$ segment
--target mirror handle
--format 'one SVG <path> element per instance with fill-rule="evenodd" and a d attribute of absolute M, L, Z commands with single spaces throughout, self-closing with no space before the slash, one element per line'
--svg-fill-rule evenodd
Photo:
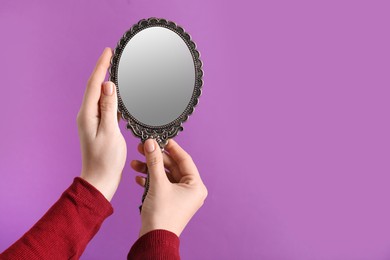
<path fill-rule="evenodd" d="M 139 207 L 140 213 L 141 215 L 142 207 L 143 203 L 147 195 L 149 188 L 150 181 L 149 176 L 149 172 L 147 171 L 146 181 L 145 183 L 144 192 L 142 196 L 141 205 Z"/>
<path fill-rule="evenodd" d="M 142 210 L 142 206 L 145 199 L 147 195 L 149 189 L 150 183 L 149 172 L 147 169 L 146 175 L 147 175 L 146 177 L 144 189 L 144 192 L 142 196 L 141 205 L 139 206 L 140 214 Z M 165 140 L 164 143 L 161 139 L 157 138 L 156 140 L 160 147 L 162 153 L 164 153 L 164 147 L 168 144 L 168 140 Z"/>

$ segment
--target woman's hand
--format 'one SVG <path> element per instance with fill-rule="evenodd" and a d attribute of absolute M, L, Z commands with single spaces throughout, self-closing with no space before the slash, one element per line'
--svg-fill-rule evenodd
<path fill-rule="evenodd" d="M 146 164 L 139 161 L 132 161 L 131 165 L 134 170 L 143 173 L 149 172 L 150 184 L 148 193 L 143 203 L 141 212 L 142 224 L 140 235 L 141 236 L 152 230 L 159 229 L 164 229 L 172 232 L 179 236 L 187 224 L 193 216 L 202 205 L 207 196 L 207 190 L 201 179 L 198 171 L 191 157 L 173 140 L 169 140 L 168 144 L 165 148 L 166 152 L 162 153 L 156 141 L 151 138 L 138 147 L 139 152 L 146 156 Z M 145 186 L 145 178 L 137 175 L 136 180 L 141 186 Z"/>
<path fill-rule="evenodd" d="M 117 96 L 114 83 L 110 82 L 104 82 L 105 77 L 110 64 L 112 53 L 111 48 L 106 48 L 99 59 L 93 72 L 88 81 L 82 105 L 77 117 L 77 122 L 82 154 L 82 168 L 81 177 L 87 181 L 95 187 L 110 201 L 115 193 L 120 181 L 126 158 L 127 153 L 125 140 L 120 131 L 118 123 L 119 119 L 117 112 Z"/>

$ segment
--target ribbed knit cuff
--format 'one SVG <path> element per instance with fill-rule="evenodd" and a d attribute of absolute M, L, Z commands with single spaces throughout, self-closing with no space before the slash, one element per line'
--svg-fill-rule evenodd
<path fill-rule="evenodd" d="M 147 233 L 140 237 L 132 247 L 128 255 L 128 259 L 159 259 L 163 260 L 180 259 L 179 252 L 179 239 L 177 235 L 169 231 L 165 230 L 154 230 Z"/>
<path fill-rule="evenodd" d="M 63 196 L 65 195 L 71 196 L 75 201 L 81 202 L 91 210 L 95 214 L 104 218 L 104 219 L 113 214 L 113 209 L 111 203 L 105 198 L 103 194 L 87 181 L 79 177 L 75 177 L 73 182 L 71 186 L 64 192 Z"/>
<path fill-rule="evenodd" d="M 77 177 L 69 187 L 36 224 L 17 241 L 4 252 L 0 255 L 0 259 L 78 259 L 88 243 L 97 232 L 105 219 L 113 213 L 113 208 L 106 198 L 94 187 L 86 181 Z"/>

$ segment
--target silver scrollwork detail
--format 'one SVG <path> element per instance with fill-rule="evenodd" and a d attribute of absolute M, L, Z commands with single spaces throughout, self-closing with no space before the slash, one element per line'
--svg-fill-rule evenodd
<path fill-rule="evenodd" d="M 182 124 L 186 121 L 193 112 L 195 106 L 198 104 L 203 84 L 202 76 L 203 78 L 202 62 L 200 59 L 200 53 L 196 48 L 196 44 L 192 41 L 191 37 L 184 29 L 173 22 L 165 19 L 153 18 L 144 19 L 135 24 L 127 31 L 124 34 L 117 44 L 111 59 L 111 65 L 109 71 L 110 77 L 110 81 L 114 82 L 116 86 L 118 97 L 118 110 L 121 114 L 122 118 L 127 121 L 127 129 L 131 130 L 135 136 L 140 137 L 142 142 L 150 138 L 156 139 L 162 149 L 167 143 L 169 138 L 176 136 L 179 132 L 183 130 Z M 195 67 L 195 77 L 194 90 L 190 101 L 186 108 L 180 116 L 169 124 L 157 127 L 144 124 L 131 115 L 124 105 L 119 93 L 118 82 L 118 66 L 121 55 L 128 41 L 139 32 L 145 29 L 154 26 L 159 26 L 167 28 L 177 33 L 184 41 L 188 47 L 192 55 Z"/>

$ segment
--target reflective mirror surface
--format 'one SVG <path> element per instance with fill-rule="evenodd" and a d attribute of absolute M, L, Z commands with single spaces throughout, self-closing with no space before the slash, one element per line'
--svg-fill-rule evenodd
<path fill-rule="evenodd" d="M 191 37 L 184 29 L 173 22 L 165 19 L 152 17 L 147 19 L 142 19 L 123 34 L 115 49 L 111 60 L 110 75 L 110 80 L 116 84 L 118 96 L 118 110 L 123 118 L 127 123 L 127 128 L 132 131 L 134 135 L 140 138 L 142 142 L 150 138 L 154 138 L 163 150 L 169 139 L 174 137 L 184 129 L 182 125 L 193 112 L 201 94 L 203 71 L 199 53 L 194 42 Z"/>
<path fill-rule="evenodd" d="M 183 129 L 182 125 L 194 111 L 194 107 L 198 104 L 198 99 L 201 93 L 203 71 L 199 53 L 189 34 L 181 27 L 171 21 L 151 17 L 140 21 L 129 29 L 119 41 L 112 57 L 110 70 L 110 80 L 116 84 L 118 96 L 118 109 L 123 119 L 127 121 L 127 128 L 131 130 L 135 136 L 139 137 L 142 142 L 150 138 L 155 139 L 163 151 L 169 139 L 174 137 Z M 143 202 L 149 188 L 149 179 L 147 176 L 142 201 Z"/>
<path fill-rule="evenodd" d="M 185 110 L 190 101 L 194 91 L 195 81 L 195 65 L 190 50 L 184 41 L 178 34 L 171 30 L 163 27 L 156 26 L 147 28 L 137 33 L 125 46 L 119 61 L 118 72 L 118 87 L 123 103 L 131 115 L 136 119 L 144 124 L 152 126 L 161 126 L 170 123 L 179 117 Z"/>

